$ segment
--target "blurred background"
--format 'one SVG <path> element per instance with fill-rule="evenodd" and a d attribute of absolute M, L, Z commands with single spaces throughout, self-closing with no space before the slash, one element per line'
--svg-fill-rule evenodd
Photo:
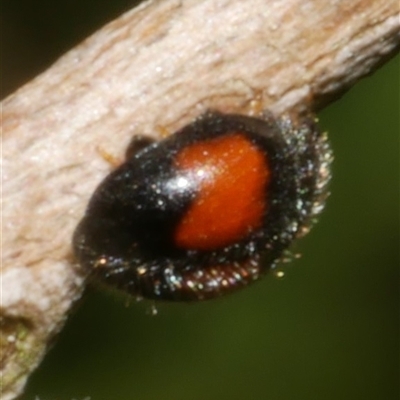
<path fill-rule="evenodd" d="M 131 301 L 92 289 L 80 306 L 70 318 L 55 344 L 29 382 L 22 400 L 224 400 L 263 399 L 278 400 L 399 399 L 399 88 L 400 57 L 397 56 L 370 77 L 361 81 L 341 99 L 320 113 L 320 124 L 329 134 L 335 154 L 331 195 L 326 210 L 309 236 L 297 243 L 294 250 L 302 254 L 302 258 L 284 266 L 284 279 L 271 275 L 247 289 L 219 300 L 195 304 L 157 304 L 158 314 L 153 316 L 153 303 Z M 2 31 L 1 94 L 2 98 L 46 68 L 68 49 L 107 22 L 133 6 L 134 1 L 71 0 L 67 1 L 41 0 L 5 0 L 2 5 Z"/>

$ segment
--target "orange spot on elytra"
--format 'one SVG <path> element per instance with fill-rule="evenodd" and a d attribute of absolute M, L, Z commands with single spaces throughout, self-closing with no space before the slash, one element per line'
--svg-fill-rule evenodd
<path fill-rule="evenodd" d="M 176 245 L 182 248 L 202 250 L 211 250 L 226 246 L 240 240 L 262 225 L 264 216 L 267 210 L 267 188 L 270 178 L 270 171 L 266 155 L 243 135 L 239 133 L 233 132 L 225 136 L 197 143 L 184 148 L 175 158 L 176 167 L 189 179 L 195 180 L 198 191 L 194 200 L 179 222 L 174 237 Z"/>

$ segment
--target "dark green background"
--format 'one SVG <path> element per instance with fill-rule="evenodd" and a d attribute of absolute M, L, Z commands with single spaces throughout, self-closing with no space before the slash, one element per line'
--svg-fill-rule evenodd
<path fill-rule="evenodd" d="M 219 300 L 195 304 L 158 304 L 158 316 L 150 316 L 152 304 L 147 302 L 126 304 L 125 300 L 106 293 L 91 291 L 84 302 L 67 323 L 56 344 L 29 382 L 24 400 L 83 400 L 86 396 L 93 400 L 222 400 L 265 399 L 278 400 L 399 399 L 399 68 L 400 60 L 398 56 L 372 76 L 360 82 L 340 100 L 320 114 L 320 125 L 329 132 L 335 155 L 334 176 L 327 208 L 311 234 L 296 245 L 295 250 L 302 253 L 301 259 L 284 266 L 285 276 L 282 280 L 271 275 L 245 290 Z M 15 49 L 6 42 L 5 51 L 9 51 L 8 61 L 3 63 L 3 95 L 25 80 L 90 31 L 128 6 L 128 1 L 115 2 L 113 6 L 93 1 L 49 3 L 27 2 L 7 3 L 2 17 L 7 18 L 6 33 L 14 32 Z M 33 54 L 31 48 L 43 44 L 34 34 L 48 29 L 52 45 Z M 27 56 L 24 47 L 16 44 L 32 41 Z M 95 16 L 89 11 L 95 6 L 98 11 Z M 56 4 L 59 15 L 52 9 Z M 45 21 L 51 26 L 43 28 Z"/>

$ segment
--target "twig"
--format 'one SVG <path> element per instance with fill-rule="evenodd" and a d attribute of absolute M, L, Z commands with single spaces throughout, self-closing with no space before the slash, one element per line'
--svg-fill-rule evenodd
<path fill-rule="evenodd" d="M 358 80 L 371 72 L 398 51 L 400 44 L 399 2 L 395 0 L 361 0 L 328 2 L 324 0 L 248 0 L 244 1 L 224 0 L 165 0 L 147 2 L 106 26 L 63 57 L 47 71 L 2 102 L 3 155 L 2 160 L 3 206 L 1 335 L 2 400 L 12 399 L 21 392 L 26 379 L 42 358 L 50 340 L 62 326 L 72 304 L 82 295 L 84 278 L 72 260 L 70 243 L 72 233 L 94 188 L 111 168 L 97 150 L 100 149 L 120 157 L 133 134 L 142 133 L 156 135 L 158 125 L 174 131 L 208 108 L 241 113 L 246 113 L 254 101 L 278 114 L 286 112 L 299 113 L 318 110 L 342 94 Z"/>

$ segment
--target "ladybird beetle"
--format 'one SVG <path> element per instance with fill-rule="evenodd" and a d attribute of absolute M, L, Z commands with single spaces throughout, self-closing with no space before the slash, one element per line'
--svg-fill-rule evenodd
<path fill-rule="evenodd" d="M 76 258 L 100 282 L 137 296 L 159 300 L 186 301 L 209 299 L 234 291 L 256 280 L 276 264 L 293 240 L 307 232 L 315 216 L 322 210 L 327 193 L 326 187 L 330 177 L 331 152 L 325 135 L 320 132 L 312 119 L 295 124 L 289 117 L 275 118 L 271 113 L 259 118 L 215 112 L 207 112 L 177 132 L 158 142 L 148 143 L 131 146 L 126 161 L 106 177 L 92 196 L 85 215 L 76 230 L 73 241 Z"/>

